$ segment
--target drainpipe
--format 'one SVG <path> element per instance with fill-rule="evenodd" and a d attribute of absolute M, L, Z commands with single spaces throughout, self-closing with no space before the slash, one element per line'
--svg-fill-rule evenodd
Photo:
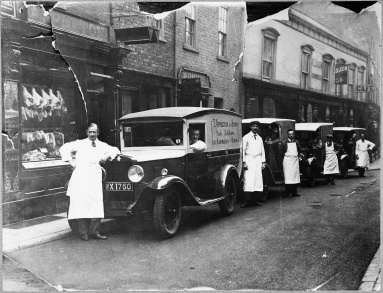
<path fill-rule="evenodd" d="M 244 51 L 245 47 L 244 40 L 245 31 L 247 23 L 247 19 L 245 20 L 245 14 L 246 9 L 242 8 L 241 19 L 242 26 L 241 33 L 241 37 L 240 35 L 241 40 L 240 45 L 241 43 L 241 48 L 243 53 L 242 57 L 242 61 L 240 64 L 239 76 L 238 87 L 239 100 L 238 107 L 239 105 L 238 113 L 240 113 L 244 118 L 245 101 L 244 97 L 245 93 L 243 81 L 243 71 Z"/>
<path fill-rule="evenodd" d="M 174 102 L 174 106 L 178 106 L 178 88 L 177 69 L 177 25 L 178 27 L 177 18 L 177 12 L 175 9 L 174 14 L 174 67 L 175 85 Z"/>

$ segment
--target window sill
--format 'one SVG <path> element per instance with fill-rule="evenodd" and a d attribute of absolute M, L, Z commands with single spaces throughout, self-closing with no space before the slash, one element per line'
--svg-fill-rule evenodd
<path fill-rule="evenodd" d="M 159 37 L 159 42 L 163 43 L 167 43 L 167 40 L 161 37 Z"/>
<path fill-rule="evenodd" d="M 223 62 L 230 63 L 230 62 L 226 57 L 222 56 L 219 56 L 218 54 L 217 59 L 218 60 L 219 60 Z"/>
<path fill-rule="evenodd" d="M 183 45 L 183 49 L 194 53 L 199 54 L 199 50 L 198 50 L 195 48 L 189 45 L 185 44 Z"/>

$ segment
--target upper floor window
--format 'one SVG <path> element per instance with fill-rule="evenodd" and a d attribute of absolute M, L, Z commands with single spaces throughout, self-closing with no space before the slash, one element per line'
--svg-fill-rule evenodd
<path fill-rule="evenodd" d="M 226 57 L 227 55 L 227 15 L 228 9 L 223 7 L 219 7 L 219 19 L 218 38 L 218 45 L 219 43 L 218 54 L 219 56 Z"/>
<path fill-rule="evenodd" d="M 363 85 L 364 83 L 364 77 L 365 67 L 363 66 L 359 67 L 358 66 L 357 81 L 357 85 Z M 357 96 L 358 100 L 364 100 L 363 97 L 364 99 L 363 93 L 359 92 L 358 94 L 357 92 Z"/>
<path fill-rule="evenodd" d="M 344 87 L 348 85 L 347 84 L 343 84 L 343 82 L 341 83 L 336 83 L 335 86 L 335 94 L 338 96 L 344 96 L 345 91 Z M 339 59 L 336 61 L 336 65 L 346 65 L 346 61 L 343 59 Z"/>
<path fill-rule="evenodd" d="M 355 94 L 355 73 L 356 65 L 353 63 L 349 65 L 348 76 L 348 96 L 349 98 L 353 98 L 355 97 L 354 92 Z"/>
<path fill-rule="evenodd" d="M 195 29 L 196 24 L 195 15 L 195 6 L 193 5 L 188 5 L 186 9 L 185 24 L 185 44 L 195 48 L 196 44 L 196 40 Z"/>
<path fill-rule="evenodd" d="M 311 81 L 310 75 L 311 76 L 312 53 L 314 50 L 312 46 L 308 45 L 302 47 L 301 71 L 301 87 L 304 89 L 310 89 Z"/>
<path fill-rule="evenodd" d="M 331 79 L 332 73 L 331 73 L 333 57 L 330 55 L 325 55 L 323 56 L 322 71 L 322 89 L 324 93 L 329 93 L 331 88 Z"/>
<path fill-rule="evenodd" d="M 158 30 L 159 28 L 159 37 L 160 39 L 164 39 L 164 19 L 157 19 L 155 25 Z"/>
<path fill-rule="evenodd" d="M 270 81 L 274 79 L 275 75 L 275 60 L 277 44 L 277 41 L 279 34 L 275 29 L 271 28 L 267 28 L 267 29 L 262 30 L 263 34 L 263 39 L 262 62 L 262 77 L 264 80 L 268 80 Z"/>

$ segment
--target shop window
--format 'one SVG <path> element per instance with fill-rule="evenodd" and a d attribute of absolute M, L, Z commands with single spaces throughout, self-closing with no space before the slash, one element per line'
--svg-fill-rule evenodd
<path fill-rule="evenodd" d="M 353 63 L 349 65 L 348 72 L 348 97 L 350 98 L 354 98 L 355 96 L 355 77 L 356 65 Z"/>
<path fill-rule="evenodd" d="M 4 191 L 9 192 L 19 190 L 18 177 L 19 148 L 18 141 L 19 122 L 18 99 L 18 89 L 17 82 L 11 81 L 4 81 L 4 93 L 3 97 L 4 113 L 3 127 L 5 131 L 3 131 L 2 136 L 3 158 L 5 162 L 4 179 Z"/>
<path fill-rule="evenodd" d="M 186 6 L 185 27 L 185 44 L 191 47 L 195 48 L 196 46 L 196 25 L 195 10 L 195 6 L 190 4 Z"/>
<path fill-rule="evenodd" d="M 322 75 L 322 91 L 325 93 L 329 93 L 331 88 L 331 81 L 330 77 L 332 76 L 332 72 L 331 72 L 333 57 L 330 55 L 325 55 L 323 56 Z"/>
<path fill-rule="evenodd" d="M 223 98 L 220 98 L 214 97 L 214 108 L 223 109 Z"/>
<path fill-rule="evenodd" d="M 62 159 L 59 150 L 64 143 L 77 139 L 78 135 L 75 116 L 77 109 L 75 102 L 75 97 L 77 96 L 74 92 L 75 88 L 71 87 L 54 87 L 42 85 L 21 84 L 21 91 L 22 102 L 21 109 L 21 139 L 22 159 L 23 163 L 26 168 L 31 164 L 35 167 L 44 166 L 52 166 L 56 164 L 52 161 Z M 74 84 L 74 80 L 66 84 Z M 43 160 L 47 164 L 41 164 Z"/>
<path fill-rule="evenodd" d="M 262 30 L 263 34 L 263 39 L 262 62 L 262 78 L 265 80 L 271 81 L 274 79 L 275 75 L 275 63 L 277 44 L 277 40 L 280 34 L 274 29 L 272 28 L 269 28 Z"/>
<path fill-rule="evenodd" d="M 307 109 L 307 122 L 313 122 L 312 115 L 312 105 L 310 104 L 308 104 Z"/>
<path fill-rule="evenodd" d="M 364 77 L 365 67 L 363 66 L 359 67 L 358 68 L 357 81 L 357 85 L 363 85 L 364 83 Z M 358 92 L 360 93 L 357 93 L 357 97 L 359 101 L 360 100 L 364 101 L 364 97 L 362 92 Z"/>
<path fill-rule="evenodd" d="M 312 60 L 311 62 L 312 57 L 312 53 L 314 50 L 312 46 L 308 45 L 302 47 L 301 71 L 301 88 L 306 89 L 310 89 L 311 83 L 311 70 Z"/>
<path fill-rule="evenodd" d="M 276 117 L 276 108 L 274 99 L 270 98 L 264 98 L 263 101 L 263 117 L 268 118 L 272 118 Z"/>
<path fill-rule="evenodd" d="M 224 57 L 228 56 L 227 55 L 227 19 L 228 9 L 223 7 L 219 7 L 219 19 L 218 38 L 218 47 L 219 45 L 218 51 L 218 55 Z"/>
<path fill-rule="evenodd" d="M 136 101 L 136 95 L 137 97 L 136 91 L 124 90 L 122 91 L 121 100 L 121 116 L 123 116 L 125 115 L 133 112 L 133 103 L 135 99 Z"/>

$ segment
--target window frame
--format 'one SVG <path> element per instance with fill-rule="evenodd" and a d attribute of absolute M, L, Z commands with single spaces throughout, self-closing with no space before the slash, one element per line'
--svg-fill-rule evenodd
<path fill-rule="evenodd" d="M 335 95 L 341 97 L 345 96 L 344 95 L 344 84 L 335 84 Z M 333 66 L 335 68 L 336 65 L 345 65 L 347 64 L 346 60 L 342 59 L 337 59 Z M 335 70 L 334 71 L 335 73 Z"/>
<path fill-rule="evenodd" d="M 301 88 L 306 90 L 310 90 L 311 88 L 311 82 L 312 62 L 312 54 L 314 50 L 314 48 L 310 45 L 306 45 L 301 47 L 301 75 L 300 73 L 301 79 Z M 304 67 L 305 57 L 307 54 L 307 72 L 304 71 Z"/>
<path fill-rule="evenodd" d="M 221 6 L 219 7 L 218 26 L 218 56 L 220 57 L 227 58 L 228 54 L 227 55 L 228 41 L 228 34 L 227 32 L 229 8 L 227 7 Z M 220 40 L 220 36 L 223 35 L 223 41 L 221 44 Z M 225 18 L 221 18 L 222 14 L 223 16 L 223 10 L 225 13 Z M 221 46 L 223 47 L 221 52 Z M 223 53 L 223 54 L 220 53 L 224 52 Z"/>
<path fill-rule="evenodd" d="M 185 21 L 184 40 L 184 45 L 188 47 L 196 49 L 197 47 L 196 28 L 196 5 L 193 5 L 189 4 L 191 5 L 186 7 L 185 17 Z M 188 20 L 192 25 L 193 31 L 189 32 L 188 29 Z M 190 39 L 192 44 L 188 43 L 187 37 L 187 33 L 192 34 Z"/>
<path fill-rule="evenodd" d="M 322 58 L 323 63 L 322 68 L 322 91 L 325 93 L 330 93 L 331 91 L 332 83 L 331 83 L 333 72 L 332 67 L 334 58 L 330 55 L 329 54 L 325 54 Z M 326 63 L 328 65 L 327 72 L 327 78 L 325 75 L 325 67 Z"/>
<path fill-rule="evenodd" d="M 347 88 L 348 92 L 347 95 L 349 96 L 347 97 L 352 99 L 355 98 L 355 89 L 356 73 L 356 69 L 357 67 L 355 63 L 350 63 L 348 67 L 348 75 Z"/>
<path fill-rule="evenodd" d="M 363 85 L 365 79 L 365 75 L 366 69 L 364 66 L 358 66 L 357 75 L 357 86 L 359 85 Z M 357 92 L 359 93 L 356 93 L 356 98 L 359 100 L 363 100 L 364 96 L 365 95 L 361 92 Z M 360 72 L 361 74 L 361 81 L 360 78 Z"/>
<path fill-rule="evenodd" d="M 262 30 L 263 35 L 262 40 L 261 66 L 261 72 L 262 80 L 271 82 L 275 80 L 276 57 L 278 38 L 280 35 L 276 29 L 272 28 L 267 28 Z M 273 51 L 271 55 L 271 62 L 270 60 L 266 60 L 265 43 L 266 40 L 271 42 Z M 264 64 L 264 62 L 268 62 L 271 63 L 270 68 L 270 76 L 265 75 Z"/>
<path fill-rule="evenodd" d="M 159 40 L 161 41 L 165 41 L 164 32 L 164 19 L 159 19 L 157 20 L 156 18 L 155 22 L 155 26 L 158 30 L 159 28 Z"/>

